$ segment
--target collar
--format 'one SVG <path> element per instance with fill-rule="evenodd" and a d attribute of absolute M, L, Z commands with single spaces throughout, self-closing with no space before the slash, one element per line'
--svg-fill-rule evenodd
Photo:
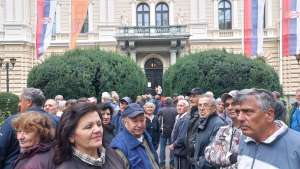
<path fill-rule="evenodd" d="M 286 133 L 288 129 L 287 125 L 283 122 L 279 120 L 277 120 L 273 122 L 280 128 L 278 130 L 273 133 L 273 134 L 263 141 L 260 143 L 269 144 L 270 144 L 276 140 L 281 136 Z M 251 142 L 255 142 L 256 144 L 256 141 L 250 137 L 246 136 L 245 140 L 243 140 L 247 143 Z"/>
<path fill-rule="evenodd" d="M 101 148 L 101 153 L 99 149 L 98 155 L 99 153 L 99 158 L 95 158 L 89 155 L 79 151 L 79 150 L 74 147 L 72 147 L 72 152 L 73 156 L 77 157 L 79 159 L 84 162 L 93 166 L 100 166 L 100 167 L 104 165 L 105 161 L 105 153 L 106 151 L 104 147 Z"/>
<path fill-rule="evenodd" d="M 176 115 L 178 116 L 176 118 L 180 119 L 184 117 L 189 113 L 187 112 L 184 113 L 180 115 Z"/>
<path fill-rule="evenodd" d="M 126 127 L 122 130 L 125 140 L 124 138 L 124 140 L 128 146 L 130 148 L 128 149 L 133 149 L 141 145 L 142 143 L 129 132 Z M 143 134 L 143 139 L 147 139 L 145 140 L 147 141 L 151 140 L 148 138 L 150 137 L 145 131 Z"/>
<path fill-rule="evenodd" d="M 31 107 L 26 110 L 26 111 L 30 112 L 35 111 L 44 112 L 43 108 L 40 106 L 33 106 Z"/>

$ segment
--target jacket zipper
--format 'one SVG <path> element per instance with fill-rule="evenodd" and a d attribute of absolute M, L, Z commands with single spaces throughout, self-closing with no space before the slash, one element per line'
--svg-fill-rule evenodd
<path fill-rule="evenodd" d="M 256 158 L 258 148 L 259 144 L 256 144 L 254 157 L 252 162 L 251 169 L 253 169 Z"/>

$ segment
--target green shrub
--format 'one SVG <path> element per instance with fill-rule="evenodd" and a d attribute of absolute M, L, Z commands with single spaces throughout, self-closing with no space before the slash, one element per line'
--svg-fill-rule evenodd
<path fill-rule="evenodd" d="M 165 94 L 170 95 L 174 93 L 186 93 L 194 87 L 199 87 L 208 90 L 213 91 L 216 96 L 219 96 L 223 93 L 235 89 L 253 88 L 254 87 L 280 91 L 282 90 L 279 81 L 278 76 L 274 70 L 268 65 L 264 63 L 262 59 L 247 59 L 244 55 L 228 53 L 225 51 L 213 50 L 212 50 L 191 54 L 178 60 L 175 64 L 168 69 L 164 75 L 163 82 L 164 90 Z"/>
<path fill-rule="evenodd" d="M 33 68 L 29 74 L 27 83 L 29 87 L 41 88 L 47 98 L 52 98 L 58 94 L 62 94 L 66 99 L 93 96 L 99 97 L 102 92 L 116 90 L 122 96 L 127 96 L 134 97 L 142 93 L 146 85 L 146 77 L 140 68 L 131 60 L 118 54 L 102 51 L 98 49 L 78 49 L 67 52 L 62 55 L 53 56 L 45 60 L 45 62 Z"/>
<path fill-rule="evenodd" d="M 17 113 L 18 109 L 18 104 L 19 100 L 18 96 L 12 93 L 2 92 L 0 92 L 0 124 L 2 124 L 3 120 L 7 118 L 7 117 L 11 115 L 11 113 Z"/>

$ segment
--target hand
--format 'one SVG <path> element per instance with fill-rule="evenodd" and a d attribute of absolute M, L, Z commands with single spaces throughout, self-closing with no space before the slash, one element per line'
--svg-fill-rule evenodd
<path fill-rule="evenodd" d="M 172 150 L 174 150 L 174 144 L 170 144 L 172 145 L 169 145 L 169 149 Z"/>

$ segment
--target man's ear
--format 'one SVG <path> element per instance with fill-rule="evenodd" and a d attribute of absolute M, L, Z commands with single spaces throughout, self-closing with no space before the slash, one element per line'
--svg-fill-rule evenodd
<path fill-rule="evenodd" d="M 275 112 L 274 108 L 269 108 L 267 112 L 266 113 L 267 119 L 270 123 L 271 122 L 275 120 Z"/>
<path fill-rule="evenodd" d="M 26 103 L 29 108 L 32 107 L 33 103 L 32 100 L 26 100 Z"/>

